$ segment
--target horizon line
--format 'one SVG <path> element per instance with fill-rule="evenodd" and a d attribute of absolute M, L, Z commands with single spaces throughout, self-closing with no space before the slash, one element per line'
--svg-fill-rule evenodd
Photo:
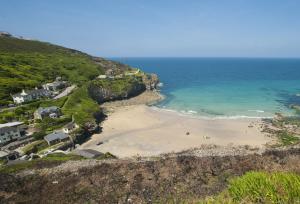
<path fill-rule="evenodd" d="M 218 56 L 183 56 L 108 56 L 110 57 L 106 56 L 102 58 L 112 59 L 129 58 L 203 58 L 220 59 L 255 59 L 300 59 L 300 57 L 242 57 L 238 56 L 236 57 Z"/>

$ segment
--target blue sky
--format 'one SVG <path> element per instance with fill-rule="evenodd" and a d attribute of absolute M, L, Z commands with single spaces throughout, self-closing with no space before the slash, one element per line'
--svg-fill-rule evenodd
<path fill-rule="evenodd" d="M 300 57 L 300 0 L 185 0 L 180 1 L 174 0 L 72 0 L 0 0 L 0 30 L 6 31 L 26 37 L 54 43 L 72 48 L 78 49 L 96 56 L 113 57 L 227 57 Z"/>

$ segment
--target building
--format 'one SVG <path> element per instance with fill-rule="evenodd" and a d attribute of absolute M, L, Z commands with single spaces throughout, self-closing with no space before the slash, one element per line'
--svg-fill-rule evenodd
<path fill-rule="evenodd" d="M 114 69 L 109 69 L 105 71 L 105 75 L 108 76 L 114 76 L 115 74 L 115 73 Z"/>
<path fill-rule="evenodd" d="M 65 133 L 67 133 L 68 134 L 72 132 L 77 128 L 78 128 L 78 125 L 76 123 L 72 122 L 69 123 L 63 127 L 64 134 Z"/>
<path fill-rule="evenodd" d="M 66 81 L 62 81 L 61 78 L 62 77 L 57 77 L 55 81 L 50 83 L 47 83 L 41 86 L 44 88 L 44 89 L 52 92 L 56 92 L 66 87 L 67 86 L 67 82 Z"/>
<path fill-rule="evenodd" d="M 34 118 L 37 119 L 41 119 L 41 120 L 45 118 L 46 117 L 54 118 L 58 118 L 61 114 L 60 109 L 56 106 L 52 106 L 50 107 L 44 107 L 46 108 L 41 107 L 37 109 L 34 113 Z"/>
<path fill-rule="evenodd" d="M 17 94 L 12 95 L 12 96 L 14 103 L 19 104 L 26 102 L 28 102 L 39 99 L 44 97 L 48 97 L 52 94 L 47 90 L 43 89 L 37 89 L 36 87 L 36 89 L 28 91 L 22 90 L 22 92 Z"/>
<path fill-rule="evenodd" d="M 20 138 L 22 136 L 21 133 L 23 130 L 23 128 L 21 126 L 25 123 L 21 122 L 9 122 L 11 123 L 0 124 L 0 144 L 6 143 L 11 141 L 12 140 Z"/>
<path fill-rule="evenodd" d="M 46 136 L 44 138 L 48 144 L 49 146 L 59 142 L 65 141 L 69 139 L 69 135 L 63 132 L 54 132 L 50 134 L 49 134 Z"/>
<path fill-rule="evenodd" d="M 107 77 L 107 75 L 100 75 L 96 78 L 101 79 L 106 79 Z"/>
<path fill-rule="evenodd" d="M 104 154 L 95 150 L 89 149 L 76 149 L 74 153 L 83 157 L 88 158 L 94 158 L 102 155 Z"/>

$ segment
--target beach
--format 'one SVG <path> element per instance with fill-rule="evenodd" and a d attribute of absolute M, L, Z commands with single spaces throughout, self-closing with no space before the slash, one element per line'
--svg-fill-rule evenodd
<path fill-rule="evenodd" d="M 142 103 L 135 102 L 142 100 L 134 98 L 129 103 L 128 100 L 122 102 L 123 106 L 119 105 L 106 104 L 105 106 L 110 108 L 109 115 L 102 125 L 102 132 L 99 134 L 95 134 L 86 142 L 79 147 L 81 149 L 93 149 L 102 152 L 109 152 L 121 158 L 136 156 L 155 156 L 166 153 L 179 152 L 190 149 L 203 147 L 205 145 L 214 145 L 228 147 L 242 146 L 245 145 L 256 148 L 264 148 L 266 144 L 273 140 L 265 133 L 261 132 L 263 124 L 261 119 L 248 118 L 230 119 L 210 119 L 196 118 L 157 108 L 148 106 Z"/>

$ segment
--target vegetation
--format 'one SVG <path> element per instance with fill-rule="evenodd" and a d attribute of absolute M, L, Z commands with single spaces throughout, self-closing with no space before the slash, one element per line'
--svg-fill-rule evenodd
<path fill-rule="evenodd" d="M 43 140 L 43 136 L 41 139 L 33 142 L 29 144 L 22 148 L 22 150 L 24 153 L 28 155 L 32 153 L 37 153 L 37 152 L 42 150 L 48 147 L 47 141 Z"/>
<path fill-rule="evenodd" d="M 95 119 L 95 114 L 100 111 L 100 108 L 98 104 L 89 96 L 86 85 L 84 85 L 73 92 L 68 98 L 62 109 L 63 113 L 67 115 L 73 115 L 77 123 L 82 125 L 83 124 L 90 121 L 94 121 Z"/>
<path fill-rule="evenodd" d="M 72 119 L 70 115 L 68 115 L 58 118 L 51 118 L 47 117 L 43 119 L 43 120 L 36 124 L 36 127 L 40 129 L 42 133 L 43 132 L 48 133 L 52 132 L 57 129 L 61 128 L 68 123 L 72 121 Z"/>
<path fill-rule="evenodd" d="M 281 144 L 285 146 L 295 144 L 299 142 L 300 140 L 300 138 L 291 133 L 290 133 L 285 130 L 286 131 L 281 131 L 277 133 L 277 136 Z"/>
<path fill-rule="evenodd" d="M 52 153 L 54 154 L 50 154 L 45 157 L 41 158 L 41 160 L 46 161 L 60 161 L 77 160 L 82 160 L 86 158 L 83 157 L 78 155 L 70 154 L 56 153 Z"/>
<path fill-rule="evenodd" d="M 28 104 L 23 105 L 14 109 L 11 109 L 0 112 L 0 123 L 10 122 L 16 120 L 26 122 L 33 119 L 33 114 L 36 109 L 40 107 L 44 107 L 55 106 L 60 107 L 64 116 L 65 117 L 56 119 L 47 118 L 40 122 L 37 126 L 43 131 L 48 131 L 48 132 L 61 127 L 67 123 L 71 121 L 72 115 L 74 116 L 75 120 L 78 124 L 83 124 L 86 122 L 95 120 L 94 115 L 100 111 L 99 105 L 89 96 L 87 90 L 86 85 L 81 86 L 83 87 L 78 88 L 72 93 L 68 96 L 61 98 L 57 100 L 49 100 L 39 101 Z"/>
<path fill-rule="evenodd" d="M 2 111 L 1 113 L 0 111 L 0 123 L 4 123 L 14 121 L 16 120 L 26 122 L 29 120 L 33 119 L 33 114 L 36 109 L 40 107 L 44 107 L 55 106 L 62 108 L 67 99 L 67 97 L 62 97 L 62 98 L 55 100 L 43 100 L 34 102 L 27 104 L 14 108 Z"/>
<path fill-rule="evenodd" d="M 95 159 L 99 160 L 110 159 L 116 159 L 117 157 L 109 152 L 106 152 L 106 153 L 95 158 Z"/>
<path fill-rule="evenodd" d="M 45 82 L 53 81 L 58 75 L 73 83 L 80 85 L 88 81 L 93 79 L 98 75 L 104 73 L 103 68 L 99 64 L 95 62 L 91 56 L 77 51 L 65 48 L 48 43 L 30 40 L 25 40 L 9 37 L 0 36 L 0 105 L 5 105 L 12 102 L 11 99 L 10 94 L 16 93 L 24 89 L 30 89 L 40 85 Z"/>
<path fill-rule="evenodd" d="M 109 79 L 101 80 L 96 80 L 92 81 L 92 85 L 93 85 L 96 87 L 101 87 L 107 90 L 109 90 L 115 95 L 121 95 L 125 92 L 127 92 L 132 89 L 134 85 L 143 83 L 141 77 L 131 76 L 125 76 L 122 78 Z"/>
<path fill-rule="evenodd" d="M 38 168 L 42 166 L 53 166 L 58 165 L 64 162 L 71 160 L 80 160 L 85 159 L 82 157 L 77 155 L 67 154 L 57 153 L 53 153 L 55 154 L 50 154 L 45 157 L 37 159 L 30 161 L 25 161 L 21 163 L 0 166 L 0 173 L 14 173 L 27 169 L 31 169 Z"/>
<path fill-rule="evenodd" d="M 230 181 L 227 189 L 219 195 L 215 197 L 206 199 L 203 203 L 300 203 L 300 175 L 292 173 L 280 172 L 275 173 L 257 172 L 247 172 L 246 174 L 240 177 L 235 178 Z"/>

